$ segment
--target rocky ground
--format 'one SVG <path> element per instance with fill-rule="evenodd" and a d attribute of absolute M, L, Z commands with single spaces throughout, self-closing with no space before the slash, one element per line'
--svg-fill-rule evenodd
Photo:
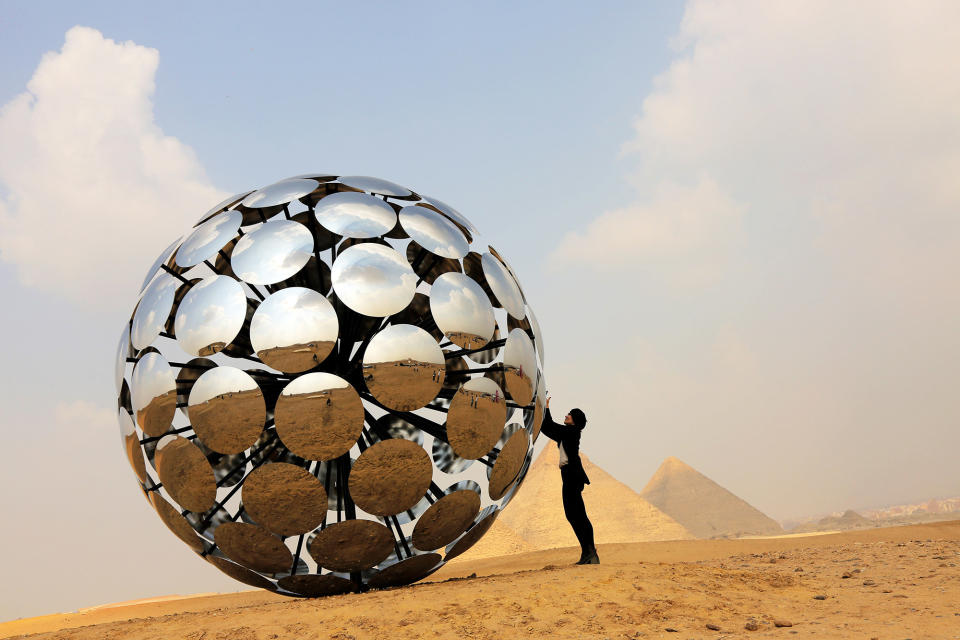
<path fill-rule="evenodd" d="M 252 640 L 284 638 L 330 638 L 341 640 L 416 638 L 705 638 L 796 638 L 960 639 L 960 521 L 820 535 L 739 540 L 693 540 L 603 545 L 600 550 L 602 565 L 570 566 L 578 553 L 572 549 L 541 551 L 506 557 L 452 563 L 423 583 L 405 588 L 311 600 L 289 600 L 261 591 L 103 608 L 83 613 L 43 617 L 0 624 L 0 636 L 60 639 L 131 639 Z"/>

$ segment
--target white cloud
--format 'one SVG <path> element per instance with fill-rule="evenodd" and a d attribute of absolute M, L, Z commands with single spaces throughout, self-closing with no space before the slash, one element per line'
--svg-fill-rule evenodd
<path fill-rule="evenodd" d="M 0 109 L 0 182 L 4 195 L 0 202 L 0 259 L 16 264 L 23 283 L 79 299 L 94 297 L 100 302 L 114 298 L 131 306 L 143 275 L 161 249 L 190 228 L 203 212 L 226 196 L 211 185 L 192 150 L 175 138 L 164 134 L 154 120 L 152 97 L 159 58 L 158 51 L 129 42 L 119 43 L 103 37 L 97 30 L 79 26 L 68 30 L 62 51 L 45 53 L 25 91 Z"/>

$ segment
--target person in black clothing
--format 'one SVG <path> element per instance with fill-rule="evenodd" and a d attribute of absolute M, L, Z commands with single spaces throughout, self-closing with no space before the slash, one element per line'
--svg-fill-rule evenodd
<path fill-rule="evenodd" d="M 576 564 L 600 564 L 594 542 L 593 526 L 587 516 L 582 496 L 584 485 L 590 483 L 579 456 L 579 449 L 581 433 L 586 424 L 585 414 L 579 409 L 573 409 L 565 416 L 563 425 L 552 421 L 549 405 L 551 398 L 547 398 L 545 414 L 540 432 L 558 443 L 560 468 L 562 483 L 562 498 L 565 515 L 579 541 L 582 551 L 580 559 Z"/>

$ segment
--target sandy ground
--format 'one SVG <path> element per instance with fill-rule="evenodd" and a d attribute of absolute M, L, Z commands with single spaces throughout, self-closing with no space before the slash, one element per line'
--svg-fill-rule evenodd
<path fill-rule="evenodd" d="M 136 603 L 0 624 L 0 636 L 69 639 L 125 639 L 250 640 L 285 638 L 332 638 L 338 640 L 417 638 L 610 638 L 797 638 L 960 639 L 960 521 L 821 535 L 741 540 L 694 540 L 603 545 L 599 550 L 603 565 L 572 567 L 577 550 L 559 549 L 471 561 L 468 554 L 416 586 L 312 600 L 291 600 L 260 591 Z"/>

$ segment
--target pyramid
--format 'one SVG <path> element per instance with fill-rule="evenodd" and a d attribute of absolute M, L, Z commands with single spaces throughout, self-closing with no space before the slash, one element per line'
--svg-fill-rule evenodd
<path fill-rule="evenodd" d="M 797 527 L 792 530 L 793 533 L 798 533 L 818 531 L 825 531 L 846 530 L 875 527 L 878 524 L 853 510 L 847 510 L 840 516 L 828 516 L 823 518 L 818 521 L 804 524 Z"/>
<path fill-rule="evenodd" d="M 465 557 L 474 558 L 499 556 L 522 551 L 578 546 L 578 542 L 563 512 L 557 447 L 549 443 L 532 464 L 518 493 L 481 541 Z M 593 524 L 596 544 L 665 540 L 689 539 L 693 537 L 685 528 L 642 498 L 633 490 L 593 464 L 581 453 L 584 468 L 591 481 L 583 493 L 587 514 Z"/>
<path fill-rule="evenodd" d="M 670 457 L 665 460 L 640 494 L 644 498 L 670 516 L 698 538 L 732 537 L 746 535 L 774 535 L 784 533 L 779 524 L 758 510 L 675 457 Z"/>

